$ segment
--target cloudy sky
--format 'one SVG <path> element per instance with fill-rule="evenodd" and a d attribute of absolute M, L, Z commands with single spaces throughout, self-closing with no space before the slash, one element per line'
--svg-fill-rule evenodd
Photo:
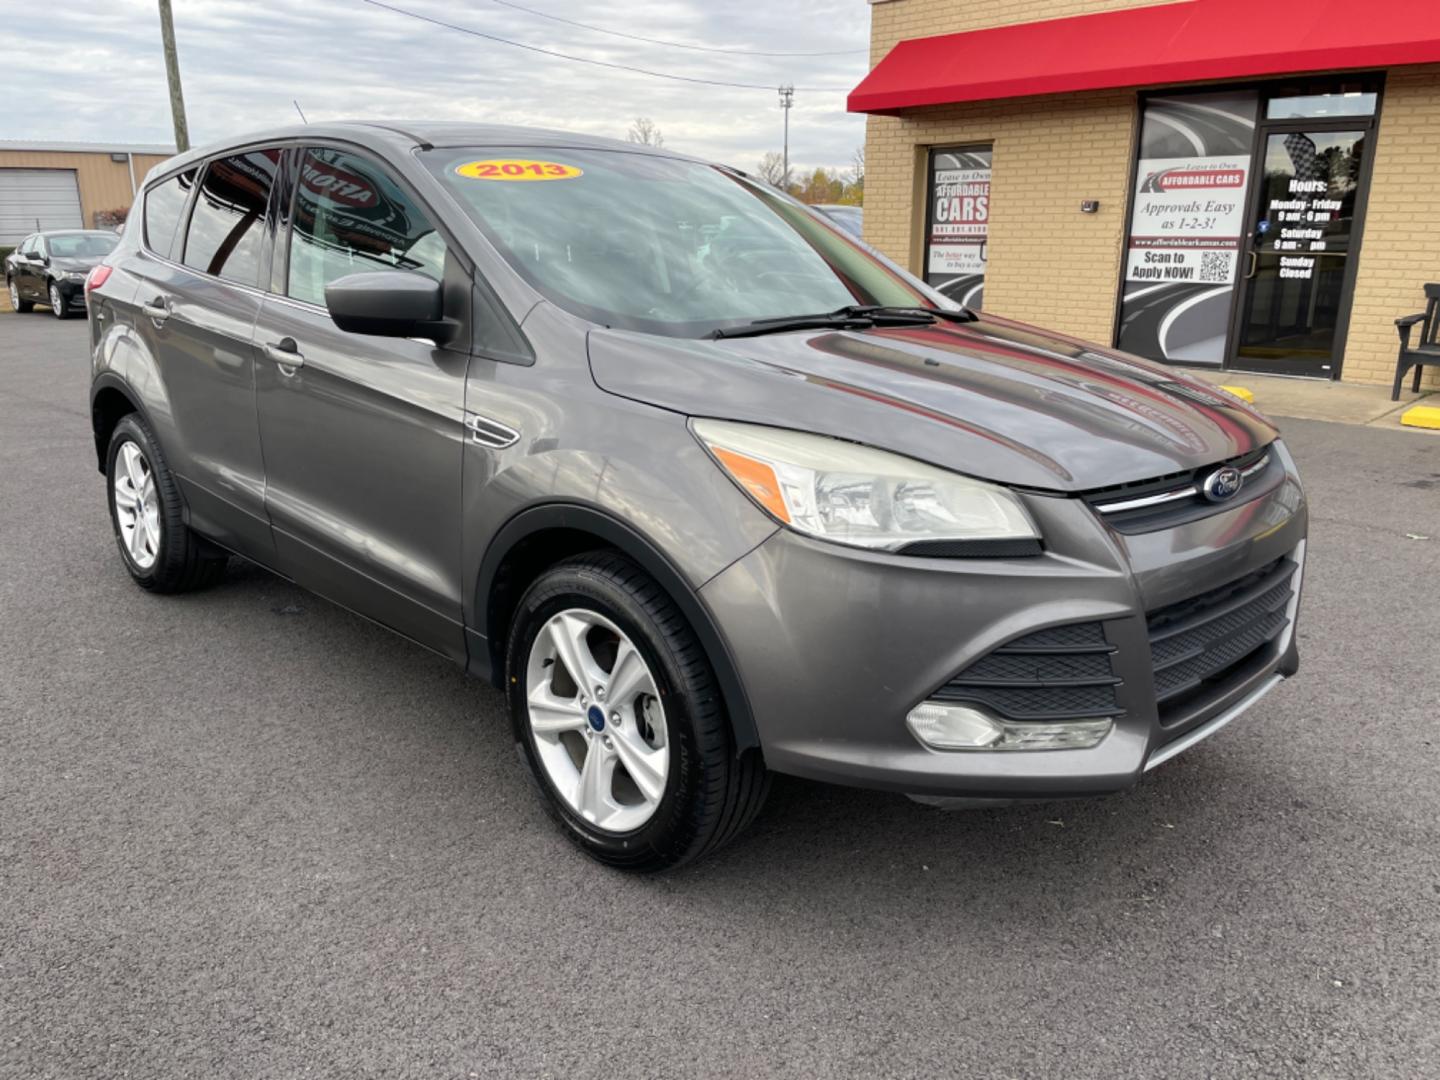
<path fill-rule="evenodd" d="M 774 87 L 785 81 L 798 87 L 791 119 L 791 160 L 797 166 L 847 167 L 864 137 L 863 119 L 845 114 L 845 94 L 865 73 L 870 10 L 864 0 L 455 0 L 385 0 L 386 4 L 525 45 L 697 79 L 759 85 L 754 89 L 674 81 L 558 59 L 421 21 L 360 0 L 174 0 L 174 18 L 192 143 L 197 145 L 245 130 L 296 121 L 295 98 L 311 121 L 344 117 L 468 119 L 550 127 L 623 137 L 635 116 L 652 117 L 670 147 L 751 169 L 764 152 L 781 148 L 782 116 Z M 100 4 L 31 3 L 13 6 L 4 18 L 6 82 L 12 93 L 25 89 L 0 126 L 0 137 L 11 139 L 172 143 L 156 0 L 109 0 Z M 517 6 L 623 33 L 734 52 L 707 52 L 607 35 L 520 10 Z M 818 56 L 759 56 L 759 52 L 836 53 Z"/>

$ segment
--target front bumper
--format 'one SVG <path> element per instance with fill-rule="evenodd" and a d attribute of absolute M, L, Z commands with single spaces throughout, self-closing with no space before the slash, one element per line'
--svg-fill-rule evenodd
<path fill-rule="evenodd" d="M 86 297 L 84 285 L 84 280 L 74 282 L 62 278 L 52 280 L 67 304 L 85 306 L 86 302 Z"/>
<path fill-rule="evenodd" d="M 1119 791 L 1135 785 L 1144 771 L 1234 719 L 1298 665 L 1295 636 L 1301 572 L 1296 570 L 1286 630 L 1210 687 L 1162 710 L 1158 705 L 1146 616 L 1289 557 L 1303 563 L 1307 513 L 1302 489 L 1288 454 L 1277 444 L 1286 469 L 1270 489 L 1234 507 L 1172 529 L 1127 536 L 1106 527 L 1080 498 L 1025 496 L 1047 544 L 1043 556 L 1008 560 L 927 559 L 841 548 L 782 530 L 710 582 L 701 591 L 727 638 L 753 709 L 767 765 L 778 771 L 826 781 L 921 795 L 994 799 L 1066 798 Z M 968 666 L 1008 642 L 1048 627 L 1100 622 L 1110 643 L 1121 711 L 1109 735 L 1091 750 L 939 751 L 920 744 L 906 727 L 905 715 Z"/>

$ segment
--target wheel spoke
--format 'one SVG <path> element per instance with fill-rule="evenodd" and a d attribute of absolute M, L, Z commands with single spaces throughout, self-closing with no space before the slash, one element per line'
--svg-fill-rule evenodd
<path fill-rule="evenodd" d="M 127 477 L 118 476 L 114 485 L 115 499 L 118 507 L 132 513 L 137 511 L 140 500 L 130 485 Z"/>
<path fill-rule="evenodd" d="M 142 516 L 149 552 L 157 554 L 160 544 L 160 530 L 158 518 L 151 514 L 147 513 Z"/>
<path fill-rule="evenodd" d="M 613 810 L 611 793 L 615 763 L 615 755 L 598 738 L 591 741 L 578 779 L 574 802 L 581 815 L 594 823 L 601 825 Z"/>
<path fill-rule="evenodd" d="M 594 691 L 597 682 L 603 682 L 603 675 L 590 652 L 586 637 L 591 626 L 581 618 L 567 613 L 559 616 L 549 623 L 549 635 L 560 661 L 579 688 L 587 696 Z"/>
<path fill-rule="evenodd" d="M 648 669 L 638 651 L 630 641 L 621 639 L 615 661 L 609 676 L 607 688 L 607 699 L 613 708 L 630 700 L 638 693 L 654 693 L 654 687 Z"/>
<path fill-rule="evenodd" d="M 143 491 L 146 478 L 143 458 L 138 448 L 132 443 L 127 442 L 122 449 L 126 471 L 132 488 L 138 494 Z"/>
<path fill-rule="evenodd" d="M 144 565 L 146 557 L 145 544 L 145 529 L 139 517 L 125 537 L 131 555 L 138 564 Z"/>
<path fill-rule="evenodd" d="M 654 749 L 645 744 L 633 725 L 625 729 L 612 729 L 612 740 L 614 748 L 619 760 L 648 802 L 657 802 L 664 793 L 666 772 L 665 767 L 668 750 L 664 748 Z"/>
<path fill-rule="evenodd" d="M 566 731 L 576 731 L 584 729 L 586 725 L 585 713 L 577 700 L 568 700 L 558 697 L 547 683 L 541 683 L 532 690 L 528 698 L 529 714 L 531 729 L 538 735 L 554 735 Z"/>

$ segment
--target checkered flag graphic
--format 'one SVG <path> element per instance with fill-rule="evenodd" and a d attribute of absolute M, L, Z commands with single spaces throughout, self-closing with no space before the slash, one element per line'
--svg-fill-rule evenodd
<path fill-rule="evenodd" d="M 1284 145 L 1294 167 L 1296 179 L 1304 181 L 1325 179 L 1315 144 L 1306 134 L 1296 132 L 1285 136 Z"/>

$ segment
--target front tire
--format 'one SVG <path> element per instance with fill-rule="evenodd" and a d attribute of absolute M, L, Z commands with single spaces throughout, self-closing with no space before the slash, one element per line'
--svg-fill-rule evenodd
<path fill-rule="evenodd" d="M 119 420 L 109 442 L 106 473 L 109 509 L 118 549 L 132 579 L 144 589 L 161 593 L 183 592 L 211 585 L 223 574 L 228 558 L 190 530 L 183 520 L 183 506 L 176 482 L 146 421 L 134 412 Z"/>
<path fill-rule="evenodd" d="M 7 279 L 7 285 L 11 306 L 16 313 L 29 313 L 33 308 L 33 302 L 21 299 L 19 294 L 18 287 L 13 279 Z"/>
<path fill-rule="evenodd" d="M 54 315 L 58 319 L 67 319 L 71 313 L 71 306 L 55 284 L 51 283 L 48 290 L 49 304 Z"/>
<path fill-rule="evenodd" d="M 596 552 L 566 560 L 542 574 L 521 597 L 509 636 L 507 681 L 515 738 L 554 819 L 575 844 L 602 863 L 639 873 L 671 869 L 709 854 L 737 836 L 757 814 L 769 789 L 769 776 L 755 752 L 738 755 L 714 674 L 690 626 L 660 586 L 632 561 L 616 553 Z"/>

